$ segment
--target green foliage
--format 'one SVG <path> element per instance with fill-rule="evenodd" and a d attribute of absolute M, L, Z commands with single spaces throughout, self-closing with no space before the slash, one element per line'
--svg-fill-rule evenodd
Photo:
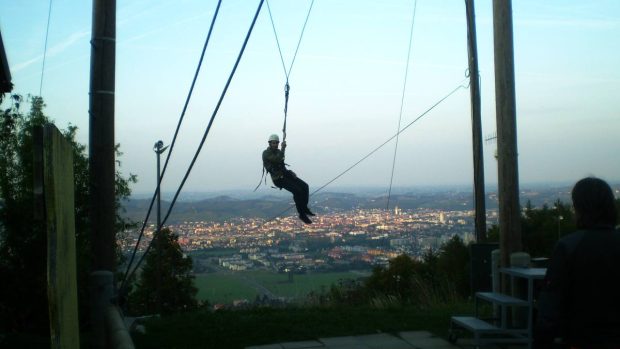
<path fill-rule="evenodd" d="M 455 292 L 459 295 L 463 297 L 469 296 L 471 291 L 470 286 L 470 271 L 471 267 L 470 262 L 470 253 L 469 249 L 458 236 L 454 236 L 440 248 L 439 257 L 437 265 L 438 274 L 451 281 Z"/>
<path fill-rule="evenodd" d="M 46 280 L 45 268 L 46 262 L 46 239 L 42 224 L 33 220 L 32 210 L 34 206 L 33 193 L 33 142 L 32 131 L 34 126 L 42 125 L 48 121 L 42 113 L 44 105 L 42 99 L 35 97 L 31 99 L 31 108 L 29 114 L 24 115 L 18 110 L 23 99 L 19 96 L 11 96 L 12 106 L 3 112 L 0 128 L 0 194 L 2 201 L 0 209 L 0 273 L 3 277 L 4 286 L 0 288 L 0 328 L 9 331 L 18 331 L 26 329 L 40 334 L 48 331 Z"/>
<path fill-rule="evenodd" d="M 404 254 L 390 260 L 387 268 L 378 267 L 373 270 L 372 275 L 363 282 L 352 280 L 342 280 L 337 284 L 332 286 L 327 294 L 312 294 L 313 303 L 355 305 L 369 305 L 381 308 L 389 308 L 397 305 L 408 304 L 425 307 L 457 301 L 469 297 L 470 293 L 470 259 L 469 250 L 459 237 L 454 236 L 437 251 L 430 249 L 426 251 L 421 260 L 416 260 Z"/>
<path fill-rule="evenodd" d="M 363 305 L 368 303 L 371 298 L 371 294 L 369 294 L 368 289 L 359 280 L 347 279 L 340 279 L 337 284 L 332 284 L 330 287 L 328 292 L 316 293 L 311 293 L 308 298 L 309 304 L 332 305 Z"/>
<path fill-rule="evenodd" d="M 540 208 L 533 207 L 529 199 L 522 211 L 521 220 L 521 224 L 523 251 L 527 252 L 533 257 L 550 256 L 554 246 L 560 237 L 575 231 L 574 214 L 571 205 L 563 203 L 558 199 L 554 204 L 554 208 L 544 205 Z M 498 242 L 499 240 L 499 226 L 493 225 L 487 231 L 488 240 Z"/>
<path fill-rule="evenodd" d="M 497 224 L 493 224 L 492 226 L 487 229 L 487 241 L 490 242 L 499 242 L 499 227 Z"/>
<path fill-rule="evenodd" d="M 620 198 L 617 198 L 615 201 L 616 208 L 617 214 L 617 218 L 618 216 L 620 220 Z M 620 223 L 619 221 L 619 225 L 620 227 Z"/>
<path fill-rule="evenodd" d="M 198 289 L 193 285 L 192 258 L 184 255 L 178 242 L 178 235 L 171 233 L 169 229 L 162 229 L 154 242 L 154 249 L 147 254 L 140 278 L 136 286 L 136 290 L 129 295 L 129 301 L 130 311 L 135 314 L 153 314 L 158 313 L 167 314 L 194 309 L 197 305 L 196 296 Z"/>
<path fill-rule="evenodd" d="M 408 256 L 403 254 L 389 261 L 389 267 L 384 269 L 379 267 L 374 269 L 372 274 L 367 281 L 365 285 L 369 292 L 379 296 L 383 295 L 396 297 L 406 302 L 411 300 L 413 295 L 411 291 L 415 283 L 414 278 L 417 275 L 425 274 L 423 263 L 412 259 Z"/>
<path fill-rule="evenodd" d="M 550 256 L 554 245 L 561 236 L 575 231 L 576 229 L 571 206 L 563 203 L 559 199 L 554 203 L 555 208 L 550 208 L 546 205 L 539 209 L 533 209 L 529 200 L 523 213 L 521 222 L 522 226 L 522 232 L 523 250 L 527 252 L 532 256 Z"/>
<path fill-rule="evenodd" d="M 49 334 L 47 301 L 46 258 L 46 235 L 41 222 L 33 221 L 33 139 L 32 134 L 34 126 L 42 126 L 51 121 L 44 113 L 45 105 L 41 97 L 28 97 L 30 109 L 26 115 L 21 112 L 22 96 L 12 95 L 8 101 L 12 103 L 0 116 L 0 273 L 3 277 L 3 285 L 0 289 L 0 332 L 24 332 Z M 86 147 L 76 141 L 77 127 L 70 125 L 63 133 L 73 147 L 75 208 L 76 253 L 80 318 L 82 324 L 88 323 L 88 279 L 92 254 L 90 244 L 88 193 L 89 186 L 88 159 L 86 155 Z M 137 180 L 132 174 L 126 179 L 116 172 L 116 201 L 118 210 L 121 201 L 130 195 L 129 184 Z M 127 226 L 130 224 L 117 216 L 116 227 Z"/>

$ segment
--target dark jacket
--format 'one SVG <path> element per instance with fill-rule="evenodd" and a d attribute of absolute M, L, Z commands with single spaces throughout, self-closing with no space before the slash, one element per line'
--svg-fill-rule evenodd
<path fill-rule="evenodd" d="M 279 149 L 273 149 L 269 147 L 265 150 L 264 150 L 262 155 L 263 165 L 266 171 L 271 175 L 272 181 L 276 180 L 283 177 L 286 170 L 284 160 L 285 156 L 285 152 Z"/>
<path fill-rule="evenodd" d="M 535 328 L 535 339 L 536 347 L 549 348 L 553 338 L 560 337 L 569 345 L 581 348 L 620 348 L 620 232 L 610 227 L 578 231 L 559 240 L 554 250 L 539 299 L 537 320 Z"/>

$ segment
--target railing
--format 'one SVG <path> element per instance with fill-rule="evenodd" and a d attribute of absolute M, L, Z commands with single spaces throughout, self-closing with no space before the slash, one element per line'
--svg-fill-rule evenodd
<path fill-rule="evenodd" d="M 134 345 L 128 330 L 124 322 L 120 311 L 116 305 L 109 305 L 105 314 L 106 338 L 108 344 L 107 348 L 120 349 L 134 349 Z"/>
<path fill-rule="evenodd" d="M 133 349 L 134 345 L 120 310 L 113 302 L 114 294 L 114 279 L 112 271 L 102 270 L 91 272 L 91 295 L 92 307 L 91 311 L 93 332 L 91 347 L 98 349 Z"/>

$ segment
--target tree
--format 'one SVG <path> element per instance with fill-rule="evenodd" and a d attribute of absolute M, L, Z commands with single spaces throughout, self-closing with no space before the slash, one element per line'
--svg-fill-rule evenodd
<path fill-rule="evenodd" d="M 617 198 L 615 201 L 617 213 L 617 215 L 620 219 L 620 198 Z"/>
<path fill-rule="evenodd" d="M 437 268 L 440 275 L 441 275 L 452 283 L 458 295 L 465 298 L 470 295 L 470 255 L 468 247 L 463 242 L 460 237 L 455 235 L 447 242 L 441 246 L 437 263 Z"/>
<path fill-rule="evenodd" d="M 533 208 L 528 200 L 521 219 L 522 225 L 522 229 L 523 249 L 533 257 L 550 256 L 552 252 L 553 247 L 560 237 L 576 230 L 573 216 L 574 216 L 571 205 L 565 204 L 558 199 L 554 204 L 553 209 L 544 204 L 541 208 Z"/>
<path fill-rule="evenodd" d="M 533 257 L 550 256 L 555 245 L 559 238 L 576 230 L 574 219 L 574 213 L 571 205 L 564 203 L 557 199 L 552 209 L 546 204 L 539 208 L 533 207 L 529 199 L 522 211 L 521 220 L 523 251 L 528 253 Z M 488 231 L 488 241 L 499 241 L 499 228 L 494 224 Z"/>
<path fill-rule="evenodd" d="M 11 106 L 0 114 L 0 274 L 3 278 L 3 285 L 0 289 L 0 332 L 23 332 L 49 334 L 47 301 L 46 260 L 46 235 L 42 226 L 33 221 L 33 142 L 32 131 L 35 126 L 41 126 L 51 121 L 43 112 L 45 105 L 41 97 L 29 97 L 30 111 L 25 115 L 21 113 L 22 96 L 12 94 L 10 98 Z M 63 133 L 73 147 L 75 208 L 76 255 L 78 284 L 78 298 L 81 323 L 85 323 L 91 317 L 88 315 L 89 293 L 88 277 L 90 273 L 91 252 L 90 241 L 88 195 L 88 159 L 85 153 L 86 147 L 75 140 L 77 130 L 75 126 L 70 125 Z M 130 195 L 129 185 L 136 182 L 136 177 L 132 175 L 125 179 L 118 171 L 116 177 L 116 199 L 117 213 L 120 208 L 120 202 Z M 120 228 L 131 224 L 117 215 L 116 226 Z"/>
<path fill-rule="evenodd" d="M 47 122 L 40 111 L 42 103 L 34 99 L 29 115 L 23 116 L 19 110 L 22 100 L 21 96 L 10 96 L 12 106 L 3 112 L 0 128 L 0 195 L 2 202 L 0 209 L 0 275 L 2 275 L 4 285 L 0 289 L 0 329 L 8 331 L 20 331 L 26 329 L 41 331 L 48 331 L 46 281 L 45 267 L 46 263 L 46 241 L 42 225 L 34 225 L 32 210 L 34 206 L 32 184 L 33 180 L 32 147 L 32 127 Z"/>
<path fill-rule="evenodd" d="M 365 287 L 368 295 L 394 296 L 403 302 L 425 306 L 435 303 L 449 302 L 461 297 L 469 297 L 469 251 L 460 238 L 454 237 L 449 241 L 442 245 L 439 250 L 429 249 L 425 251 L 420 260 L 416 260 L 404 254 L 390 260 L 388 268 L 374 268 L 372 275 L 366 280 Z"/>
<path fill-rule="evenodd" d="M 155 242 L 161 242 L 160 247 L 161 251 L 148 253 L 134 292 L 129 294 L 129 309 L 132 314 L 150 314 L 159 313 L 168 314 L 195 308 L 197 304 L 195 297 L 198 291 L 193 282 L 194 276 L 192 272 L 192 258 L 184 255 L 178 242 L 178 235 L 172 233 L 166 228 L 160 231 L 160 235 Z"/>

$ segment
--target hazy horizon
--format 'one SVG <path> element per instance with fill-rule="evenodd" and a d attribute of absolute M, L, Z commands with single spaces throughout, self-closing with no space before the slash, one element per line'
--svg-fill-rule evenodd
<path fill-rule="evenodd" d="M 189 201 L 200 200 L 222 196 L 228 196 L 242 199 L 267 197 L 271 196 L 282 197 L 288 197 L 291 195 L 287 191 L 271 188 L 271 184 L 268 179 L 267 186 L 263 186 L 255 192 L 248 188 L 227 189 L 207 191 L 182 191 L 179 196 L 178 200 L 183 201 Z M 392 195 L 399 195 L 407 193 L 439 193 L 451 191 L 462 192 L 470 192 L 473 194 L 473 185 L 457 184 L 449 185 L 445 185 L 425 186 L 421 185 L 415 186 L 400 186 L 392 188 Z M 382 196 L 388 194 L 388 188 L 377 186 L 338 186 L 330 187 L 328 186 L 316 194 L 334 193 L 339 194 L 348 194 Z M 556 182 L 542 182 L 520 183 L 520 191 L 535 190 L 540 189 L 544 190 L 557 189 L 563 189 L 570 190 L 574 184 L 573 182 L 561 181 Z M 140 200 L 152 198 L 154 192 L 145 192 L 133 192 L 130 199 Z M 485 194 L 496 193 L 497 186 L 496 182 L 485 185 Z M 176 192 L 170 191 L 162 191 L 162 200 L 171 200 Z M 619 196 L 620 184 L 620 180 L 607 182 L 614 188 L 617 197 Z M 316 189 L 311 185 L 310 190 Z"/>
<path fill-rule="evenodd" d="M 319 188 L 391 137 L 401 128 L 424 114 L 422 118 L 400 135 L 392 185 L 398 187 L 417 186 L 470 185 L 473 181 L 470 93 L 465 87 L 468 64 L 465 7 L 462 0 L 417 2 L 409 1 L 344 0 L 315 2 L 288 81 L 291 87 L 288 107 L 286 163 L 313 188 Z M 613 160 L 620 151 L 620 98 L 620 40 L 620 1 L 545 0 L 512 2 L 519 177 L 522 183 L 548 182 L 572 182 L 592 174 L 610 181 L 620 177 L 620 162 Z M 123 152 L 118 169 L 123 174 L 137 174 L 139 182 L 132 187 L 136 193 L 151 193 L 156 186 L 154 142 L 170 144 L 197 65 L 215 9 L 215 1 L 156 2 L 140 0 L 117 3 L 115 118 L 115 141 Z M 45 113 L 63 130 L 70 124 L 78 127 L 77 141 L 88 146 L 92 2 L 52 2 L 47 48 L 44 52 L 50 2 L 0 1 L 0 27 L 16 94 L 42 95 L 46 104 Z M 261 173 L 261 154 L 271 133 L 282 133 L 285 74 L 267 7 L 263 6 L 245 51 L 202 150 L 185 185 L 184 192 L 254 189 Z M 197 148 L 246 35 L 258 1 L 234 0 L 223 1 L 161 190 L 175 192 Z M 485 139 L 496 133 L 493 21 L 491 0 L 479 0 L 475 8 L 481 90 L 482 133 Z M 311 1 L 270 0 L 270 5 L 285 65 L 290 67 Z M 396 144 L 392 141 L 333 183 L 334 187 L 389 187 Z M 484 142 L 484 175 L 487 183 L 497 183 L 496 143 Z M 426 110 L 452 91 L 456 92 L 425 115 Z M 409 33 L 413 23 L 411 51 L 408 56 Z M 28 103 L 22 103 L 22 111 L 27 112 Z"/>

